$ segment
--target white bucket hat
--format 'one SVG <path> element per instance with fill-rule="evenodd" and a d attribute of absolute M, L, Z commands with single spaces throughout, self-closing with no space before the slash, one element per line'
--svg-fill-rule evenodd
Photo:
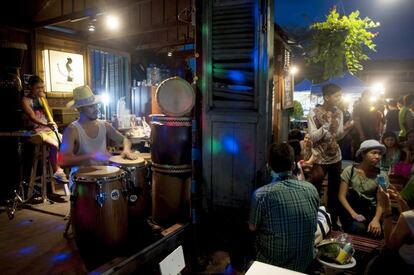
<path fill-rule="evenodd" d="M 378 140 L 371 139 L 370 140 L 366 140 L 361 143 L 360 147 L 356 153 L 356 156 L 359 157 L 363 152 L 375 149 L 377 149 L 381 151 L 381 154 L 384 154 L 386 150 L 386 147 L 382 144 L 377 141 Z"/>
<path fill-rule="evenodd" d="M 93 105 L 100 103 L 102 101 L 100 96 L 98 95 L 94 95 L 92 91 L 89 86 L 85 85 L 86 86 L 80 86 L 74 89 L 73 92 L 73 97 L 74 99 L 67 103 L 67 107 L 70 108 L 76 108 Z"/>

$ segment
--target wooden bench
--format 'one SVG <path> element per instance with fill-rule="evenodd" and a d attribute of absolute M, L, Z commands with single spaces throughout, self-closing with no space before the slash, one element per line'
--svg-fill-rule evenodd
<path fill-rule="evenodd" d="M 353 246 L 356 251 L 367 253 L 371 253 L 373 250 L 381 248 L 383 245 L 383 240 L 372 239 L 372 238 L 357 235 L 346 233 L 351 239 Z M 337 231 L 331 231 L 330 237 L 331 237 L 335 238 L 344 233 L 345 232 Z"/>

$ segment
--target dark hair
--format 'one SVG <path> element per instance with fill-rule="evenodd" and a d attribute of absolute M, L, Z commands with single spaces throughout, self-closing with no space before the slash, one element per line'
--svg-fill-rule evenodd
<path fill-rule="evenodd" d="M 399 146 L 398 141 L 398 139 L 395 133 L 393 132 L 386 132 L 382 135 L 381 139 L 381 143 L 385 145 L 386 147 L 384 140 L 389 137 L 392 137 L 395 141 L 395 145 L 393 146 L 397 147 Z"/>
<path fill-rule="evenodd" d="M 298 129 L 292 129 L 291 131 L 290 129 L 288 136 L 288 140 L 303 140 L 303 136 L 302 132 Z"/>
<path fill-rule="evenodd" d="M 279 172 L 292 171 L 292 169 L 294 161 L 294 151 L 292 147 L 288 144 L 286 143 L 275 143 L 270 146 L 268 154 L 268 163 L 274 172 Z"/>
<path fill-rule="evenodd" d="M 288 140 L 288 143 L 292 148 L 294 152 L 294 159 L 295 161 L 299 161 L 301 157 L 301 148 L 300 141 L 296 139 L 291 139 L 293 140 Z"/>
<path fill-rule="evenodd" d="M 397 105 L 397 101 L 394 99 L 392 99 L 388 101 L 388 105 L 391 106 L 396 107 Z"/>
<path fill-rule="evenodd" d="M 338 85 L 331 83 L 327 84 L 322 87 L 322 92 L 323 96 L 329 96 L 341 91 L 341 89 Z"/>
<path fill-rule="evenodd" d="M 32 77 L 31 75 L 28 81 L 28 85 L 30 86 L 33 86 L 38 83 L 44 83 L 43 79 L 36 75 L 32 75 Z"/>
<path fill-rule="evenodd" d="M 406 95 L 404 98 L 404 104 L 406 107 L 412 103 L 413 101 L 414 103 L 414 95 Z"/>

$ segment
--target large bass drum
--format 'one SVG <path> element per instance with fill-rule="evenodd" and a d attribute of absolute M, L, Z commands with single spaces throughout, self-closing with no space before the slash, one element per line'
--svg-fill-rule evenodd
<path fill-rule="evenodd" d="M 162 111 L 162 113 L 168 116 L 178 117 L 187 116 L 191 113 L 192 108 L 194 107 L 195 101 L 195 94 L 193 89 L 191 85 L 185 80 L 179 77 L 173 77 L 165 80 L 158 86 L 156 93 L 156 101 L 158 105 Z"/>
<path fill-rule="evenodd" d="M 190 206 L 191 186 L 191 173 L 192 169 L 191 165 L 172 166 L 164 165 L 158 165 L 153 163 L 151 168 L 153 172 L 152 175 L 152 219 L 163 226 L 169 226 L 178 222 L 186 222 L 190 220 L 191 204 Z"/>
<path fill-rule="evenodd" d="M 153 163 L 165 165 L 184 165 L 191 164 L 192 128 L 192 120 L 188 117 L 167 117 L 160 115 L 151 117 L 151 158 Z"/>
<path fill-rule="evenodd" d="M 75 239 L 79 247 L 84 247 L 89 249 L 93 248 L 97 249 L 102 248 L 112 248 L 119 247 L 124 241 L 127 236 L 128 224 L 127 193 L 126 195 L 123 171 L 117 167 L 107 166 L 90 166 L 81 168 L 73 174 L 74 186 L 72 212 L 72 223 Z"/>

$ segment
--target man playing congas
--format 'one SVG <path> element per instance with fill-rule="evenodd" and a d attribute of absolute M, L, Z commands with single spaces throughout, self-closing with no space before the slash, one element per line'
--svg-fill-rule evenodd
<path fill-rule="evenodd" d="M 79 111 L 80 115 L 79 119 L 73 122 L 65 129 L 59 159 L 62 166 L 67 166 L 72 167 L 71 174 L 75 172 L 79 166 L 105 165 L 111 156 L 107 150 L 106 138 L 110 139 L 114 141 L 118 144 L 123 144 L 123 148 L 122 157 L 130 159 L 135 159 L 139 156 L 135 153 L 131 152 L 131 142 L 119 132 L 113 128 L 111 124 L 102 120 L 98 120 L 98 105 L 101 101 L 100 97 L 93 94 L 92 90 L 87 86 L 80 86 L 73 90 L 74 99 L 66 106 L 75 108 Z"/>
<path fill-rule="evenodd" d="M 59 144 L 57 134 L 61 140 L 61 135 L 51 130 L 57 128 L 56 124 L 52 120 L 53 120 L 51 116 L 48 118 L 46 114 L 48 109 L 47 103 L 44 92 L 44 81 L 38 76 L 34 75 L 29 78 L 28 82 L 30 91 L 27 96 L 24 96 L 22 100 L 22 108 L 24 112 L 24 123 L 26 128 L 30 128 L 34 133 L 29 139 L 32 143 L 37 144 L 46 143 L 50 148 L 50 157 L 49 157 L 54 173 L 54 178 L 61 182 L 69 182 L 63 170 L 58 166 L 57 159 Z"/>

